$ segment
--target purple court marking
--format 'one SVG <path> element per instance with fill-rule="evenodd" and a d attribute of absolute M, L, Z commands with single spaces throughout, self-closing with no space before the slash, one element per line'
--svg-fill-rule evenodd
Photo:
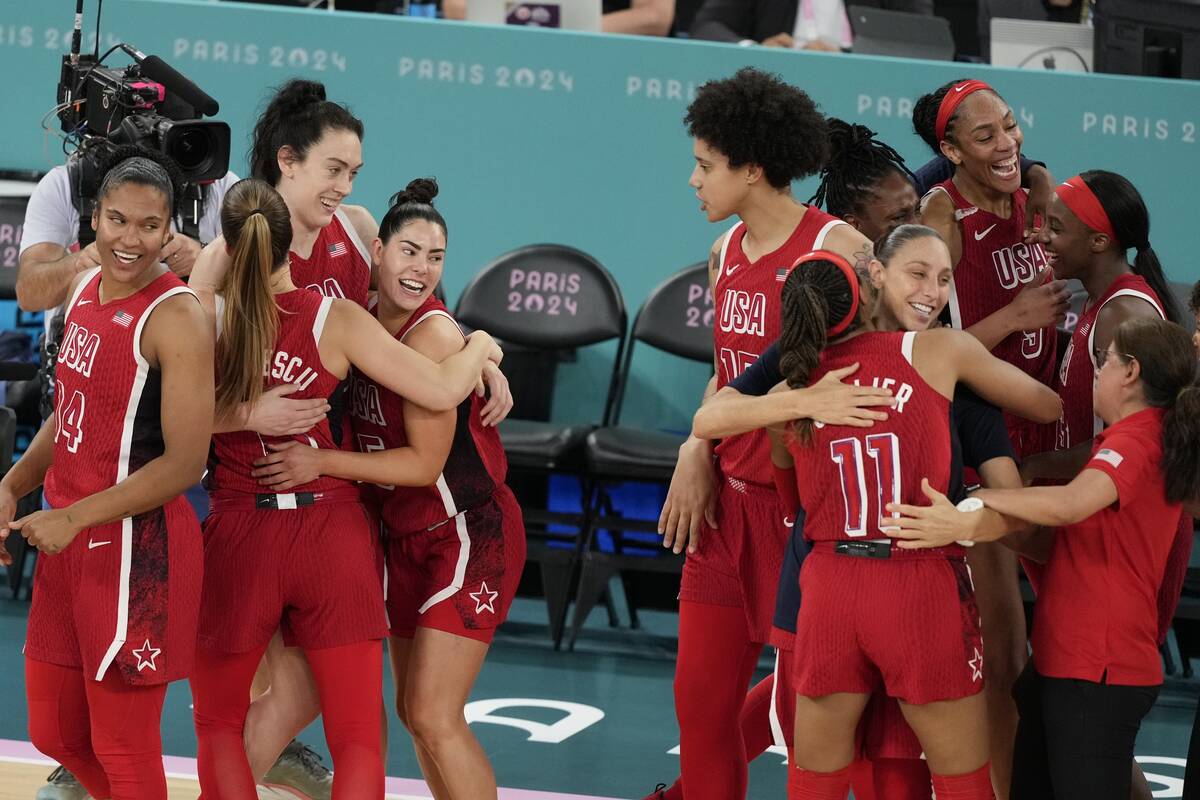
<path fill-rule="evenodd" d="M 38 751 L 27 741 L 0 739 L 0 762 L 39 763 L 50 765 L 54 763 Z M 500 788 L 498 800 L 618 800 L 617 798 L 517 789 Z M 197 779 L 196 759 L 174 756 L 163 756 L 164 766 L 169 777 L 191 779 Z M 424 782 L 419 780 L 388 777 L 386 781 L 386 791 L 390 794 L 398 794 L 421 797 L 430 797 Z"/>

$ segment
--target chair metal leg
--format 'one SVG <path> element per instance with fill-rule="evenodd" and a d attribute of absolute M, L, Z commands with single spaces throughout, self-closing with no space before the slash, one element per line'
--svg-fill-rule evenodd
<path fill-rule="evenodd" d="M 573 649 L 579 634 L 588 616 L 607 588 L 616 570 L 605 562 L 592 557 L 588 553 L 580 562 L 579 582 L 568 642 L 568 649 Z M 615 607 L 612 607 L 612 600 L 610 596 L 607 601 L 610 606 L 610 625 L 615 616 Z"/>
<path fill-rule="evenodd" d="M 573 554 L 565 550 L 560 552 L 546 554 L 540 559 L 539 563 L 549 620 L 550 634 L 555 650 L 560 649 L 563 635 L 570 590 L 571 579 L 575 561 Z"/>

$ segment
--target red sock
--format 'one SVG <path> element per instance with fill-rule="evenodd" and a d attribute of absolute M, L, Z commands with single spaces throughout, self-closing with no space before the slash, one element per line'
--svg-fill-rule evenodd
<path fill-rule="evenodd" d="M 931 800 L 931 777 L 926 761 L 919 759 L 889 759 L 877 759 L 873 763 L 874 786 L 876 796 L 888 800 Z"/>
<path fill-rule="evenodd" d="M 751 762 L 774 744 L 770 718 L 770 709 L 775 688 L 773 675 L 769 675 L 751 689 L 745 697 L 740 714 L 739 720 L 747 763 Z"/>
<path fill-rule="evenodd" d="M 845 800 L 850 787 L 851 766 L 831 773 L 815 772 L 792 766 L 788 770 L 788 800 Z"/>
<path fill-rule="evenodd" d="M 189 680 L 193 696 L 194 720 L 197 736 L 197 763 L 200 785 L 205 800 L 223 800 L 255 796 L 255 784 L 245 750 L 243 731 L 250 700 L 250 686 L 265 648 L 265 642 L 262 647 L 241 654 L 225 654 L 200 646 L 196 650 L 195 662 Z"/>
<path fill-rule="evenodd" d="M 878 800 L 875 792 L 874 763 L 865 759 L 858 759 L 849 766 L 850 786 L 853 791 L 855 800 Z M 892 800 L 891 795 L 881 795 L 877 797 Z"/>
<path fill-rule="evenodd" d="M 382 694 L 382 654 L 379 640 L 371 640 L 335 647 L 305 650 L 305 656 L 312 670 L 320 699 L 323 726 L 333 762 L 334 775 L 332 793 L 333 800 L 383 797 L 385 788 L 382 738 L 380 728 L 380 698 Z"/>
<path fill-rule="evenodd" d="M 91 796 L 108 798 L 111 793 L 107 776 L 92 748 L 90 716 L 82 671 L 27 658 L 25 662 L 25 685 L 28 705 L 29 733 L 33 745 L 42 753 L 54 759 L 73 773 Z"/>
<path fill-rule="evenodd" d="M 92 747 L 108 778 L 111 800 L 167 800 L 167 787 L 163 763 L 160 728 L 162 707 L 167 687 L 165 683 L 147 686 L 126 684 L 120 676 L 119 670 L 114 666 L 109 668 L 103 681 L 86 680 L 85 685 L 91 721 Z"/>
<path fill-rule="evenodd" d="M 746 751 L 739 725 L 739 717 L 761 646 L 749 641 L 745 615 L 740 607 L 680 601 L 679 648 L 674 686 L 676 712 L 680 728 L 682 782 L 689 800 L 726 800 L 745 796 L 747 785 Z"/>
<path fill-rule="evenodd" d="M 955 776 L 932 774 L 932 784 L 934 792 L 938 800 L 996 800 L 991 782 L 989 762 L 973 772 Z"/>

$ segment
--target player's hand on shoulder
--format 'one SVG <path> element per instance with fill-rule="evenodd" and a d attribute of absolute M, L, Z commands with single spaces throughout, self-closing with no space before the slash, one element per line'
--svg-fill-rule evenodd
<path fill-rule="evenodd" d="M 711 444 L 707 441 L 690 438 L 681 446 L 678 459 L 659 520 L 658 531 L 663 537 L 663 546 L 677 553 L 683 552 L 694 553 L 700 544 L 701 526 L 706 522 L 710 528 L 716 529 L 717 475 L 712 457 Z"/>
<path fill-rule="evenodd" d="M 868 385 L 862 386 L 845 382 L 858 368 L 858 362 L 848 366 L 832 370 L 805 390 L 789 390 L 796 401 L 798 416 L 804 416 L 824 424 L 857 427 L 872 427 L 876 421 L 885 421 L 888 417 L 887 412 L 880 409 L 894 406 L 893 393 L 888 389 Z M 801 398 L 800 392 L 806 393 Z"/>
<path fill-rule="evenodd" d="M 10 529 L 19 531 L 33 547 L 46 554 L 57 554 L 66 548 L 80 532 L 81 527 L 72 521 L 70 509 L 40 510 L 8 524 Z"/>
<path fill-rule="evenodd" d="M 295 487 L 309 483 L 321 476 L 322 454 L 319 449 L 298 441 L 293 441 L 268 443 L 267 447 L 271 452 L 255 461 L 251 475 L 265 487 L 277 492 L 285 492 Z"/>
<path fill-rule="evenodd" d="M 196 256 L 189 275 L 189 285 L 194 289 L 205 289 L 215 292 L 220 285 L 231 263 L 231 256 L 227 248 L 223 236 L 217 236 L 214 240 L 204 247 Z"/>
<path fill-rule="evenodd" d="M 321 421 L 331 408 L 324 398 L 304 399 L 292 399 L 288 397 L 299 388 L 292 384 L 281 384 L 265 391 L 256 403 L 250 408 L 246 423 L 246 429 L 263 435 L 276 436 L 291 436 L 305 433 Z"/>

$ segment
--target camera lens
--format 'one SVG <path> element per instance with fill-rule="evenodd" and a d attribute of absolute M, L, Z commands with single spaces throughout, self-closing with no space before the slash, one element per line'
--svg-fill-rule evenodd
<path fill-rule="evenodd" d="M 168 154 L 185 172 L 202 171 L 213 150 L 211 138 L 206 130 L 199 128 L 193 128 L 180 132 L 179 136 L 173 137 Z"/>

